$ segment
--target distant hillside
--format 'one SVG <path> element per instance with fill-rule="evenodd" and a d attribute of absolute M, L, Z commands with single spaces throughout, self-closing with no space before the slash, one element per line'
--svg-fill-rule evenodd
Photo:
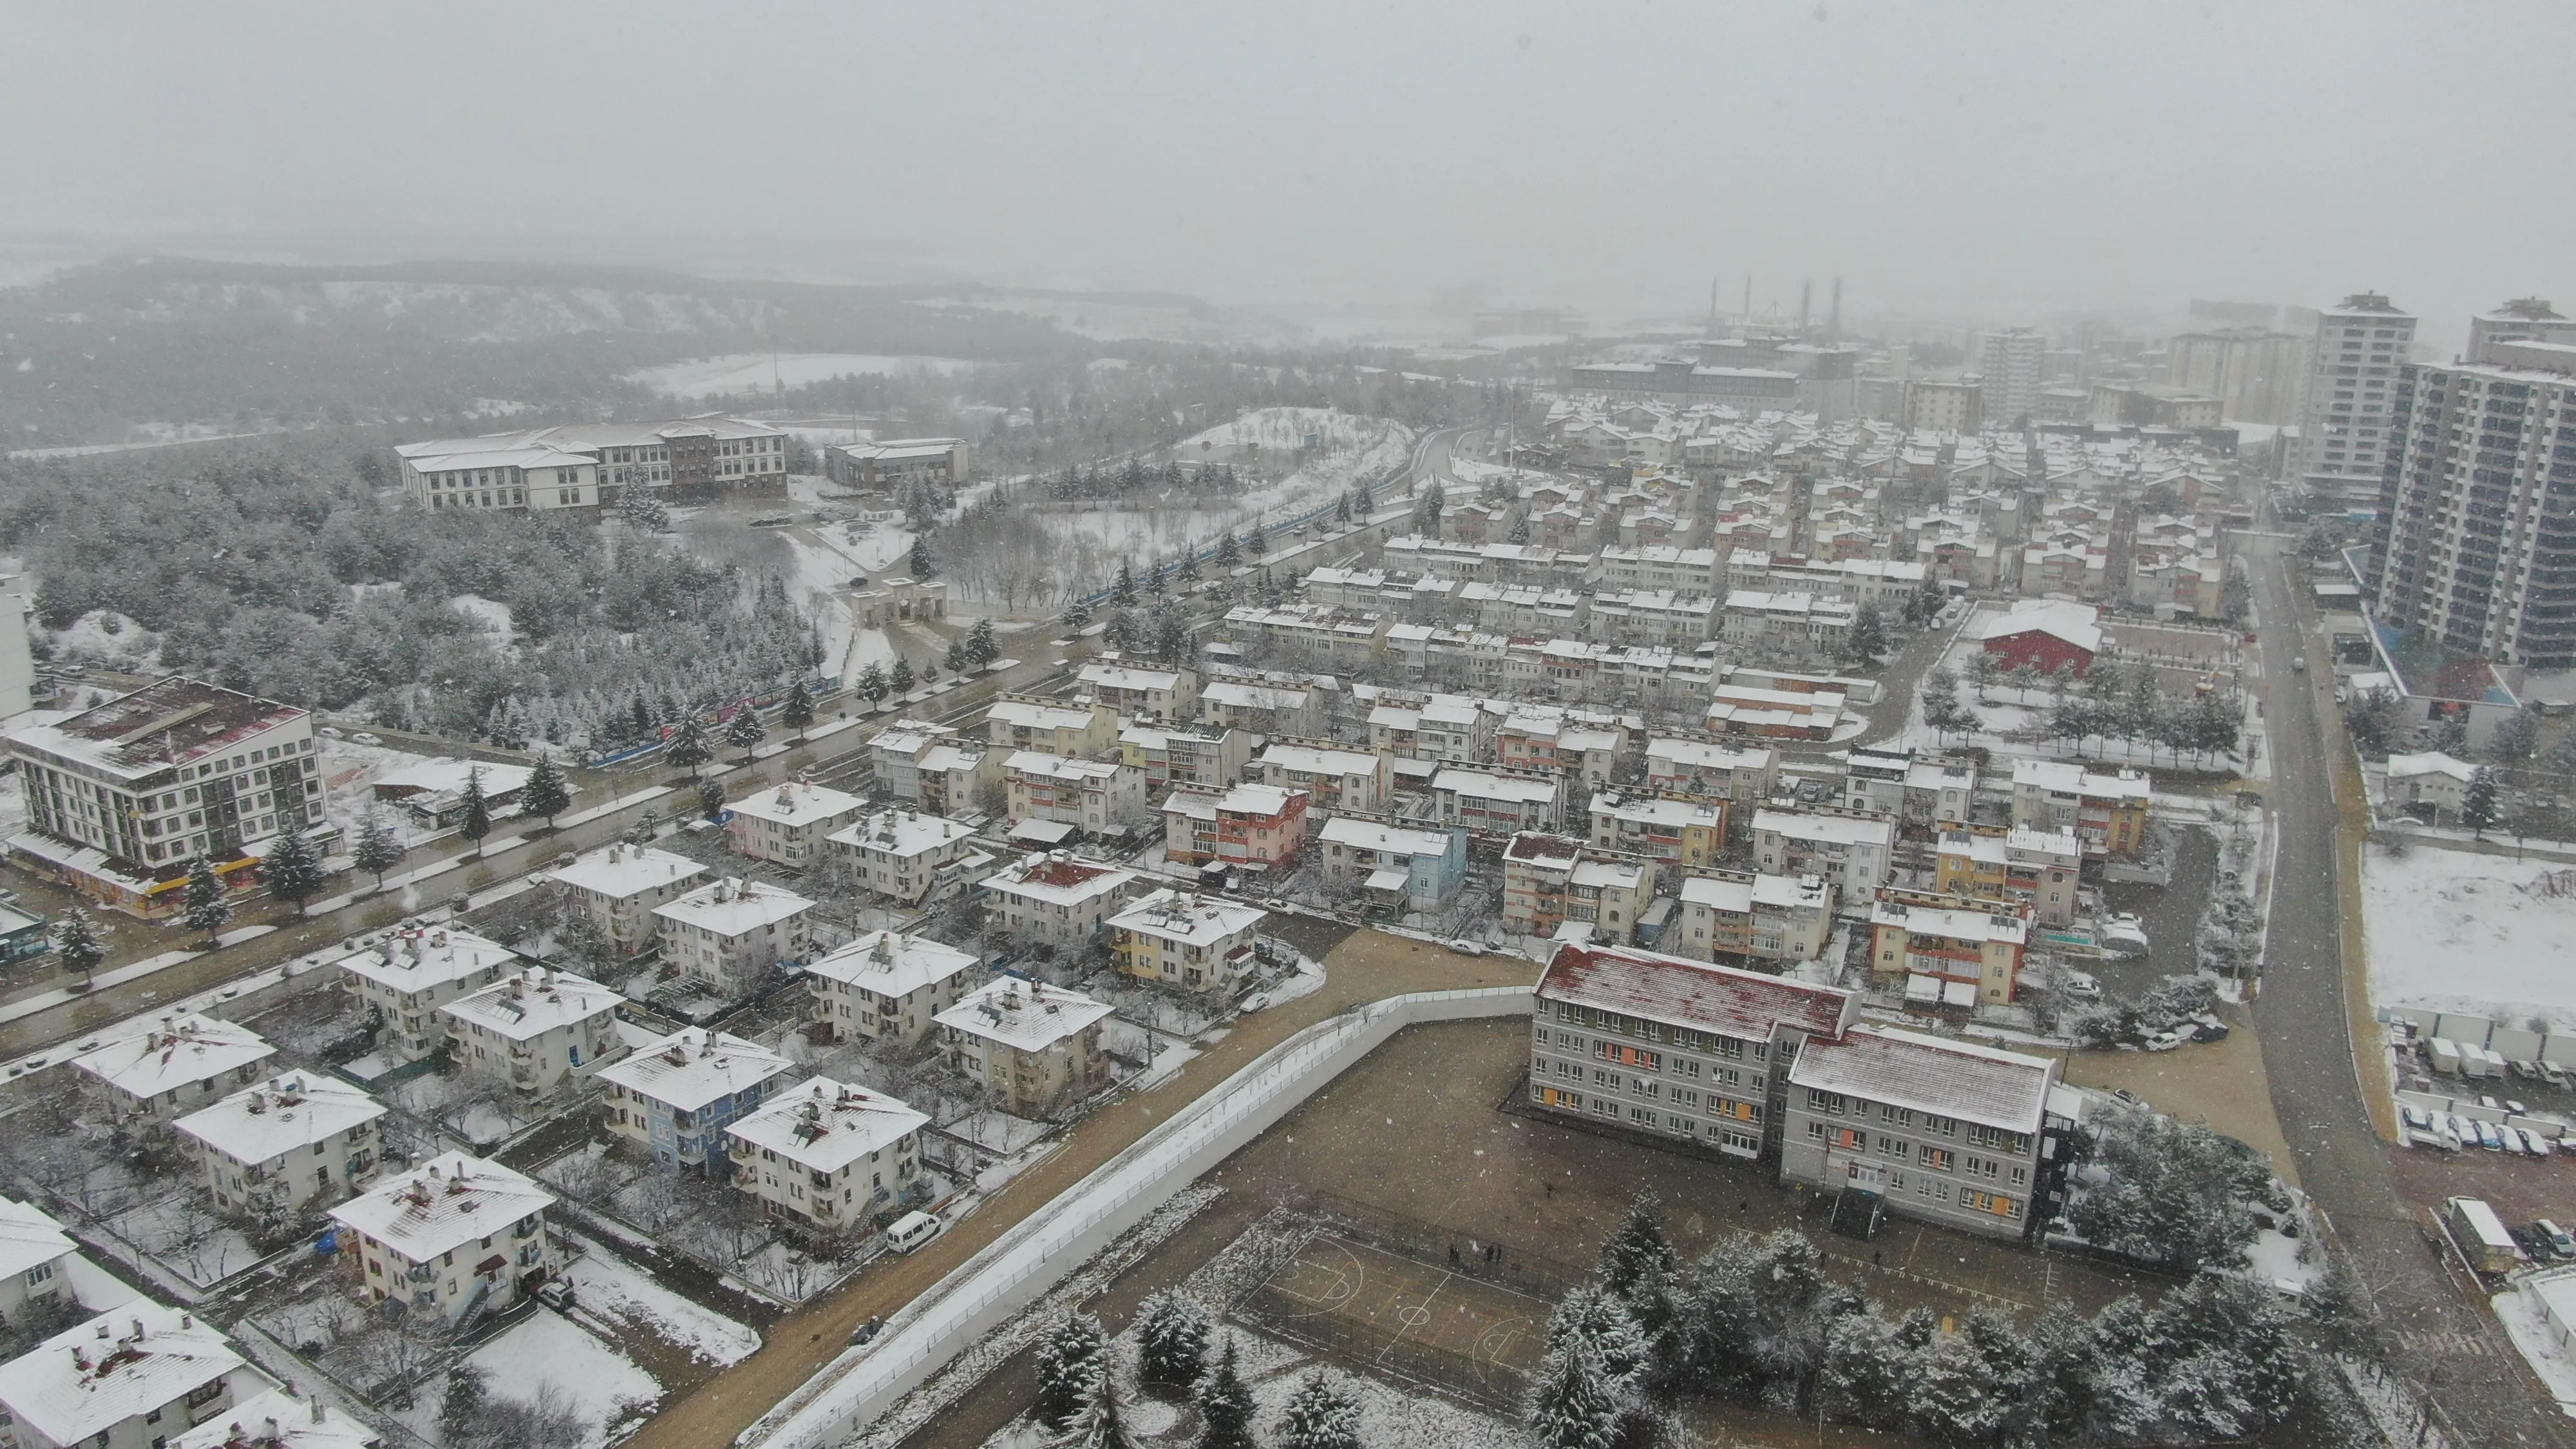
<path fill-rule="evenodd" d="M 668 273 L 610 268 L 431 262 L 377 267 L 284 267 L 146 257 L 101 264 L 0 293 L 0 448 L 26 448 L 126 441 L 184 431 L 248 432 L 321 424 L 490 422 L 503 414 L 534 419 L 667 407 L 623 376 L 641 368 L 717 354 L 763 350 L 934 355 L 984 361 L 1088 356 L 1094 345 L 1044 319 L 970 306 L 956 287 L 860 287 L 712 280 Z"/>

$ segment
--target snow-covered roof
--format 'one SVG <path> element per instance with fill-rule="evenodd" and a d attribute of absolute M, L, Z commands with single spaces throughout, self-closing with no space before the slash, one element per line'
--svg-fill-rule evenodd
<path fill-rule="evenodd" d="M 2016 787 L 2028 786 L 2071 795 L 2143 803 L 2150 801 L 2153 789 L 2147 775 L 2127 768 L 2109 775 L 2092 772 L 2073 762 L 2030 759 L 2015 760 L 2013 782 Z"/>
<path fill-rule="evenodd" d="M 1165 802 L 1162 810 L 1203 819 L 1214 819 L 1220 812 L 1267 818 L 1277 817 L 1288 809 L 1291 800 L 1306 797 L 1307 791 L 1255 784 L 1230 786 L 1222 791 L 1183 787 L 1175 789 Z"/>
<path fill-rule="evenodd" d="M 1113 1007 L 1066 988 L 1013 977 L 1002 977 L 975 991 L 933 1018 L 940 1025 L 1020 1051 L 1036 1052 L 1079 1033 L 1111 1014 Z"/>
<path fill-rule="evenodd" d="M 926 747 L 956 734 L 952 727 L 919 720 L 898 720 L 885 725 L 870 741 L 872 751 L 887 754 L 916 754 Z"/>
<path fill-rule="evenodd" d="M 1560 785 L 1555 780 L 1503 775 L 1489 772 L 1444 767 L 1433 779 L 1434 790 L 1451 792 L 1474 798 L 1528 802 L 1543 802 L 1557 799 Z"/>
<path fill-rule="evenodd" d="M 1575 886 L 1596 889 L 1631 890 L 1637 888 L 1646 873 L 1642 863 L 1588 858 L 1577 861 L 1570 875 L 1570 883 Z"/>
<path fill-rule="evenodd" d="M 309 1147 L 383 1116 L 387 1109 L 359 1088 L 326 1075 L 299 1073 L 278 1077 L 226 1098 L 209 1107 L 176 1120 L 173 1127 L 237 1162 L 256 1165 L 294 1150 Z"/>
<path fill-rule="evenodd" d="M 246 1361 L 216 1328 L 187 1312 L 142 1298 L 59 1333 L 0 1368 L 0 1400 L 21 1424 L 55 1445 L 82 1444 L 133 1418 L 161 1410 L 195 1390 L 246 1366 Z"/>
<path fill-rule="evenodd" d="M 76 714 L 51 713 L 22 720 L 7 731 L 12 744 L 97 769 L 118 780 L 130 780 L 231 751 L 237 744 L 277 728 L 309 720 L 305 710 L 175 675 Z"/>
<path fill-rule="evenodd" d="M 978 956 L 920 936 L 882 930 L 866 933 L 826 955 L 806 968 L 810 973 L 835 981 L 847 982 L 887 996 L 900 997 L 931 984 L 978 968 Z"/>
<path fill-rule="evenodd" d="M 534 1181 L 493 1161 L 451 1151 L 329 1210 L 328 1216 L 392 1250 L 408 1262 L 416 1265 L 477 1242 L 553 1205 L 556 1200 Z M 483 1271 L 479 1263 L 459 1265 L 475 1272 Z"/>
<path fill-rule="evenodd" d="M 1968 762 L 1943 760 L 1919 760 L 1911 763 L 1907 770 L 1906 783 L 1909 788 L 1929 790 L 1950 789 L 1973 789 L 1976 781 L 1976 768 Z"/>
<path fill-rule="evenodd" d="M 1879 902 L 1872 909 L 1872 924 L 1900 927 L 1910 932 L 1968 941 L 2021 943 L 2027 939 L 2028 921 L 2021 917 L 1971 909 L 1935 907 L 1899 902 Z"/>
<path fill-rule="evenodd" d="M 702 927 L 719 938 L 732 938 L 794 917 L 811 908 L 812 902 L 790 891 L 758 882 L 726 877 L 653 909 L 655 916 L 682 926 Z"/>
<path fill-rule="evenodd" d="M 897 809 L 870 815 L 826 837 L 831 842 L 907 860 L 972 836 L 972 828 L 943 816 Z"/>
<path fill-rule="evenodd" d="M 770 789 L 762 789 L 727 805 L 738 816 L 790 826 L 799 826 L 850 814 L 865 805 L 863 797 L 805 782 L 787 782 Z"/>
<path fill-rule="evenodd" d="M 940 773 L 977 767 L 986 752 L 980 744 L 969 745 L 941 742 L 919 753 L 916 768 L 925 773 Z"/>
<path fill-rule="evenodd" d="M 2386 773 L 2390 779 L 2402 779 L 2434 775 L 2446 776 L 2466 784 L 2474 774 L 2476 767 L 2438 750 L 2407 754 L 2392 754 L 2387 758 Z"/>
<path fill-rule="evenodd" d="M 1853 1003 L 1851 992 L 1627 947 L 1560 946 L 1536 989 L 1541 1000 L 1565 1002 L 1748 1040 L 1768 1040 L 1776 1026 L 1785 1025 L 1819 1035 L 1838 1033 Z"/>
<path fill-rule="evenodd" d="M 274 1055 L 274 1048 L 245 1026 L 193 1014 L 162 1018 L 161 1023 L 136 1036 L 119 1039 L 72 1060 L 76 1068 L 137 1099 L 145 1099 L 262 1062 Z"/>
<path fill-rule="evenodd" d="M 1799 1054 L 1788 1077 L 1792 1085 L 1844 1094 L 1991 1127 L 2036 1135 L 2041 1130 L 2054 1064 L 2047 1059 L 1865 1023 L 1835 1039 L 1813 1038 Z"/>
<path fill-rule="evenodd" d="M 1685 904 L 1737 914 L 1750 912 L 1754 896 L 1754 881 L 1727 878 L 1694 876 L 1683 880 L 1679 897 Z"/>
<path fill-rule="evenodd" d="M 2053 636 L 2089 653 L 2098 653 L 2102 642 L 2098 610 L 2091 606 L 2062 600 L 2022 599 L 2005 612 L 1981 616 L 1973 632 L 1978 641 L 1988 641 L 2037 632 Z"/>
<path fill-rule="evenodd" d="M 1377 773 L 1382 757 L 1368 752 L 1289 744 L 1272 744 L 1265 749 L 1257 763 L 1293 771 L 1329 775 L 1365 775 Z"/>
<path fill-rule="evenodd" d="M 1039 729 L 1089 729 L 1094 721 L 1093 709 L 1050 705 L 1027 700 L 1003 699 L 994 702 L 988 713 L 988 720 L 997 720 L 1016 727 Z"/>
<path fill-rule="evenodd" d="M 1137 878 L 1133 871 L 1078 860 L 1059 854 L 1033 854 L 981 882 L 985 888 L 1052 904 L 1072 905 L 1117 893 Z"/>
<path fill-rule="evenodd" d="M 1535 831 L 1523 831 L 1512 836 L 1505 849 L 1506 863 L 1518 863 L 1538 868 L 1569 868 L 1581 855 L 1584 843 L 1570 837 Z"/>
<path fill-rule="evenodd" d="M 1597 816 L 1605 815 L 1616 820 L 1681 828 L 1690 827 L 1715 828 L 1721 817 L 1717 806 L 1701 801 L 1604 793 L 1594 797 L 1590 811 Z"/>
<path fill-rule="evenodd" d="M 1371 710 L 1366 721 L 1371 726 L 1407 730 L 1417 729 L 1422 721 L 1422 711 L 1414 709 L 1390 705 L 1378 705 Z"/>
<path fill-rule="evenodd" d="M 235 1404 L 231 1409 L 170 1441 L 170 1449 L 373 1449 L 382 1442 L 371 1428 L 353 1417 L 331 1413 L 318 1399 L 297 1398 L 291 1387 L 272 1389 Z"/>
<path fill-rule="evenodd" d="M 1768 747 L 1752 747 L 1681 738 L 1660 737 L 1648 740 L 1645 753 L 1649 761 L 1664 761 L 1694 769 L 1760 769 L 1768 767 L 1776 757 L 1776 750 Z"/>
<path fill-rule="evenodd" d="M 1790 811 L 1761 810 L 1756 812 L 1752 828 L 1757 833 L 1776 833 L 1792 839 L 1843 844 L 1874 844 L 1884 847 L 1893 843 L 1895 823 L 1885 817 L 1810 814 Z"/>
<path fill-rule="evenodd" d="M 1219 898 L 1167 888 L 1153 892 L 1133 902 L 1108 920 L 1110 926 L 1184 944 L 1205 945 L 1225 940 L 1254 928 L 1269 914 L 1260 908 Z"/>
<path fill-rule="evenodd" d="M 1145 691 L 1169 691 L 1179 687 L 1182 676 L 1178 671 L 1147 668 L 1113 663 L 1097 662 L 1082 667 L 1077 676 L 1081 682 L 1115 689 Z"/>
<path fill-rule="evenodd" d="M 560 1027 L 576 1024 L 613 1011 L 622 997 L 614 990 L 590 979 L 533 965 L 440 1007 L 441 1013 L 510 1040 L 528 1040 Z"/>
<path fill-rule="evenodd" d="M 410 929 L 390 933 L 385 939 L 337 961 L 341 970 L 402 992 L 414 992 L 472 978 L 493 967 L 510 967 L 521 960 L 511 949 L 467 931 L 442 929 Z"/>
<path fill-rule="evenodd" d="M 786 1058 L 759 1044 L 734 1035 L 691 1027 L 639 1044 L 630 1055 L 596 1073 L 599 1079 L 679 1111 L 694 1111 L 784 1073 L 793 1066 Z"/>
<path fill-rule="evenodd" d="M 1319 835 L 1323 841 L 1357 848 L 1410 856 L 1446 856 L 1452 838 L 1447 831 L 1404 827 L 1342 815 L 1326 822 Z"/>
<path fill-rule="evenodd" d="M 573 864 L 554 870 L 554 880 L 618 900 L 656 886 L 691 879 L 706 872 L 707 866 L 676 854 L 636 845 L 615 844 L 579 857 Z"/>
<path fill-rule="evenodd" d="M 397 790 L 414 793 L 456 793 L 464 790 L 470 775 L 479 777 L 480 787 L 487 796 L 504 796 L 523 789 L 534 768 L 466 759 L 432 759 L 386 771 L 371 781 L 377 791 Z"/>
<path fill-rule="evenodd" d="M 57 1221 L 37 1207 L 0 1196 L 0 1279 L 10 1278 L 78 1251 L 77 1244 L 69 1238 Z"/>
<path fill-rule="evenodd" d="M 1113 778 L 1120 769 L 1128 768 L 1117 762 L 1058 756 L 1036 751 L 1015 751 L 1005 762 L 1006 769 L 1021 775 L 1076 784 Z"/>
<path fill-rule="evenodd" d="M 817 1076 L 773 1097 L 760 1108 L 726 1127 L 727 1135 L 771 1151 L 809 1170 L 828 1173 L 896 1144 L 928 1124 L 931 1119 L 896 1098 Z"/>
<path fill-rule="evenodd" d="M 1201 698 L 1209 704 L 1237 708 L 1291 710 L 1304 708 L 1311 692 L 1305 688 L 1248 683 L 1237 681 L 1217 681 L 1202 689 Z"/>

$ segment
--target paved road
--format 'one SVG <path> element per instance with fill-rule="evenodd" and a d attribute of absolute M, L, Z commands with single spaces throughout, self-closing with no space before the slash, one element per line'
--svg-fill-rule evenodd
<path fill-rule="evenodd" d="M 2274 1107 L 2298 1164 L 2301 1182 L 2326 1212 L 2376 1294 L 2399 1372 L 2418 1381 L 2437 1374 L 2437 1400 L 2471 1445 L 2568 1446 L 2576 1442 L 2477 1294 L 2465 1291 L 2425 1243 L 2422 1212 L 2399 1197 L 2384 1141 L 2361 1086 L 2354 1053 L 2356 1007 L 2368 1018 L 2360 961 L 2346 961 L 2347 924 L 2359 920 L 2359 826 L 2357 771 L 2351 770 L 2326 668 L 2296 674 L 2291 659 L 2328 657 L 2308 633 L 2283 571 L 2277 540 L 2251 538 L 2249 556 L 2262 623 L 2260 646 L 2279 832 L 2265 977 L 2254 1015 L 2263 1043 Z"/>

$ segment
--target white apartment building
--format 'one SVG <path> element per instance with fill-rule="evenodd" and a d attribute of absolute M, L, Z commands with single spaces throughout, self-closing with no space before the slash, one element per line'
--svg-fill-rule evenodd
<path fill-rule="evenodd" d="M 505 1081 L 521 1093 L 540 1095 L 585 1068 L 594 1068 L 625 1050 L 613 1014 L 622 997 L 608 986 L 571 974 L 534 965 L 439 1008 L 447 1022 L 455 1060 L 468 1071 Z"/>
<path fill-rule="evenodd" d="M 2046 337 L 2029 328 L 2010 328 L 1988 334 L 1982 339 L 1980 381 L 1982 418 L 2004 427 L 2014 427 L 2038 411 L 2039 394 L 2046 381 L 2045 370 Z"/>
<path fill-rule="evenodd" d="M 881 930 L 866 934 L 818 959 L 806 969 L 813 1001 L 810 1016 L 816 1037 L 824 1042 L 853 1037 L 912 1045 L 930 1034 L 934 1017 L 982 981 L 985 974 L 976 955 L 923 937 Z"/>
<path fill-rule="evenodd" d="M 252 1394 L 235 1402 L 228 1412 L 216 1414 L 195 1429 L 171 1439 L 168 1449 L 382 1449 L 383 1441 L 373 1428 L 354 1417 L 334 1414 L 318 1396 L 299 1397 L 291 1385 Z"/>
<path fill-rule="evenodd" d="M 72 1058 L 71 1065 L 106 1108 L 116 1117 L 167 1121 L 189 1107 L 208 1105 L 257 1079 L 274 1049 L 246 1026 L 194 1014 L 162 1016 L 156 1026 Z"/>
<path fill-rule="evenodd" d="M 1817 814 L 1763 809 L 1753 819 L 1755 862 L 1762 873 L 1793 876 L 1816 875 L 1830 879 L 1846 900 L 1868 900 L 1891 876 L 1896 829 L 1894 820 L 1866 814 Z"/>
<path fill-rule="evenodd" d="M 275 1383 L 238 1353 L 222 1333 L 190 1312 L 138 1299 L 55 1335 L 0 1367 L 0 1433 L 17 1449 L 156 1449 L 180 1434 L 228 1413 L 236 1403 L 265 1394 Z"/>
<path fill-rule="evenodd" d="M 1473 835 L 1496 839 L 1524 830 L 1553 830 L 1562 820 L 1563 781 L 1553 777 L 1443 767 L 1433 778 L 1434 809 L 1441 825 L 1463 826 Z"/>
<path fill-rule="evenodd" d="M 493 1161 L 449 1152 L 329 1210 L 329 1216 L 345 1230 L 339 1237 L 345 1267 L 373 1303 L 399 1303 L 409 1313 L 453 1324 L 478 1306 L 497 1313 L 531 1292 L 560 1266 L 560 1254 L 549 1233 L 546 1216 L 556 1200 L 535 1182 Z"/>
<path fill-rule="evenodd" d="M 868 815 L 826 837 L 828 844 L 868 892 L 916 907 L 990 861 L 990 856 L 972 845 L 972 828 L 943 816 L 889 809 Z"/>
<path fill-rule="evenodd" d="M 919 1174 L 918 1138 L 931 1119 L 895 1098 L 817 1076 L 797 1085 L 726 1128 L 735 1186 L 759 1203 L 765 1215 L 827 1233 L 865 1227 L 874 1212 L 893 1203 Z"/>
<path fill-rule="evenodd" d="M 682 856 L 644 846 L 614 843 L 553 871 L 553 879 L 565 887 L 567 908 L 588 918 L 619 956 L 631 957 L 658 943 L 660 923 L 653 909 L 693 889 L 708 867 Z"/>
<path fill-rule="evenodd" d="M 1230 996 L 1246 981 L 1254 963 L 1254 938 L 1268 913 L 1260 908 L 1220 898 L 1166 888 L 1142 897 L 1108 920 L 1110 943 L 1119 970 L 1139 979 L 1165 982 L 1183 989 L 1218 996 Z"/>
<path fill-rule="evenodd" d="M 1311 743 L 1273 742 L 1254 761 L 1250 773 L 1259 783 L 1277 788 L 1307 791 L 1314 808 L 1328 812 L 1343 810 L 1374 812 L 1384 808 L 1392 792 L 1391 769 L 1384 755 Z"/>
<path fill-rule="evenodd" d="M 1121 715 L 1164 721 L 1182 720 L 1195 713 L 1199 694 L 1198 676 L 1192 670 L 1154 667 L 1117 662 L 1096 662 L 1085 665 L 1077 674 L 1079 691 Z"/>
<path fill-rule="evenodd" d="M 1017 938 L 1057 949 L 1076 949 L 1097 938 L 1137 877 L 1133 871 L 1077 860 L 1065 851 L 1031 855 L 981 882 L 1006 931 Z"/>
<path fill-rule="evenodd" d="M 677 964 L 685 976 L 737 997 L 748 993 L 777 962 L 801 959 L 811 950 L 810 921 L 811 901 L 782 888 L 726 877 L 656 908 L 664 961 Z"/>
<path fill-rule="evenodd" d="M 637 488 L 657 494 L 785 487 L 787 435 L 779 428 L 712 414 L 654 423 L 587 423 L 406 444 L 398 447 L 404 494 L 424 509 L 530 512 L 599 507 Z"/>
<path fill-rule="evenodd" d="M 21 1323 L 32 1307 L 51 1310 L 75 1303 L 68 1264 L 80 1249 L 56 1220 L 35 1206 L 0 1197 L 0 1322 Z"/>
<path fill-rule="evenodd" d="M 2029 1208 L 2038 1185 L 2049 1094 L 2058 1077 L 2057 1061 L 1873 1024 L 1857 1024 L 1838 1036 L 1812 1038 L 1789 1068 L 1786 1124 L 1781 1139 L 1780 1179 L 1831 1193 L 1850 1187 L 1870 1192 L 1898 1215 L 2001 1238 L 2024 1238 L 2036 1222 Z"/>
<path fill-rule="evenodd" d="M 2390 447 L 2398 445 L 2397 409 L 2402 377 L 2413 343 L 2417 319 L 2395 308 L 2384 294 L 2356 293 L 2321 314 L 2311 354 L 2301 422 L 2297 475 L 2305 493 L 2352 509 L 2378 507 Z"/>
<path fill-rule="evenodd" d="M 1102 704 L 1070 705 L 1050 700 L 1007 695 L 995 701 L 987 715 L 988 741 L 994 748 L 1011 753 L 1029 752 L 1078 759 L 1095 758 L 1115 746 L 1118 728 L 1115 711 Z"/>
<path fill-rule="evenodd" d="M 1003 764 L 1009 795 L 1009 818 L 1016 824 L 1034 819 L 1097 835 L 1114 834 L 1149 818 L 1144 798 L 1144 771 L 1113 760 L 1065 757 L 1031 750 L 1015 752 Z"/>
<path fill-rule="evenodd" d="M 794 1067 L 785 1057 L 747 1038 L 691 1027 L 645 1043 L 597 1073 L 603 1087 L 603 1117 L 612 1132 L 637 1144 L 653 1161 L 668 1166 L 723 1171 L 728 1160 L 723 1128 L 758 1107 Z"/>
<path fill-rule="evenodd" d="M 990 1102 L 1005 1111 L 1026 1118 L 1047 1118 L 1107 1085 L 1109 1064 L 1100 1044 L 1101 1025 L 1113 1008 L 1068 989 L 1013 977 L 999 977 L 974 991 L 936 1017 L 949 1065 L 986 1088 Z"/>
<path fill-rule="evenodd" d="M 1651 737 L 1645 748 L 1648 788 L 1655 794 L 1722 799 L 1741 809 L 1754 809 L 1768 800 L 1776 781 L 1780 752 L 1772 746 L 1677 737 Z"/>
<path fill-rule="evenodd" d="M 1788 964 L 1823 957 L 1831 935 L 1836 904 L 1836 887 L 1822 877 L 1715 872 L 1682 881 L 1680 922 L 1658 942 L 1670 945 L 1672 954 L 1707 960 L 1739 958 Z"/>
<path fill-rule="evenodd" d="M 901 719 L 888 723 L 868 742 L 872 777 L 878 789 L 904 804 L 918 806 L 921 802 L 920 766 L 923 755 L 935 746 L 956 739 L 956 731 L 948 726 L 918 720 Z"/>
<path fill-rule="evenodd" d="M 1373 707 L 1368 717 L 1372 751 L 1395 757 L 1467 765 L 1492 762 L 1495 757 L 1494 740 L 1502 715 L 1483 708 L 1477 700 L 1456 696 L 1434 695 L 1418 706 L 1383 704 Z"/>
<path fill-rule="evenodd" d="M 382 1156 L 377 1123 L 387 1110 L 362 1090 L 332 1077 L 299 1073 L 270 1080 L 175 1121 L 174 1128 L 189 1141 L 219 1213 L 249 1217 L 291 1213 L 315 1201 L 332 1201 L 366 1183 Z"/>
<path fill-rule="evenodd" d="M 342 985 L 382 1019 L 381 1044 L 412 1061 L 427 1056 L 447 1040 L 446 1025 L 437 1013 L 445 1004 L 491 984 L 521 963 L 516 953 L 495 942 L 463 930 L 418 927 L 393 930 L 335 963 L 346 979 Z"/>
<path fill-rule="evenodd" d="M 849 825 L 867 808 L 863 797 L 797 780 L 756 792 L 727 805 L 734 818 L 726 829 L 736 854 L 801 872 L 822 857 L 825 838 Z"/>

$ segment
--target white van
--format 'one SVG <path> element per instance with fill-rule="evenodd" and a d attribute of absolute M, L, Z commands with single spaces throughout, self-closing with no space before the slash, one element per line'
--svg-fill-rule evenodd
<path fill-rule="evenodd" d="M 895 1220 L 885 1231 L 889 1250 L 899 1253 L 908 1253 L 931 1241 L 943 1230 L 944 1225 L 941 1219 L 925 1212 L 913 1211 Z"/>

